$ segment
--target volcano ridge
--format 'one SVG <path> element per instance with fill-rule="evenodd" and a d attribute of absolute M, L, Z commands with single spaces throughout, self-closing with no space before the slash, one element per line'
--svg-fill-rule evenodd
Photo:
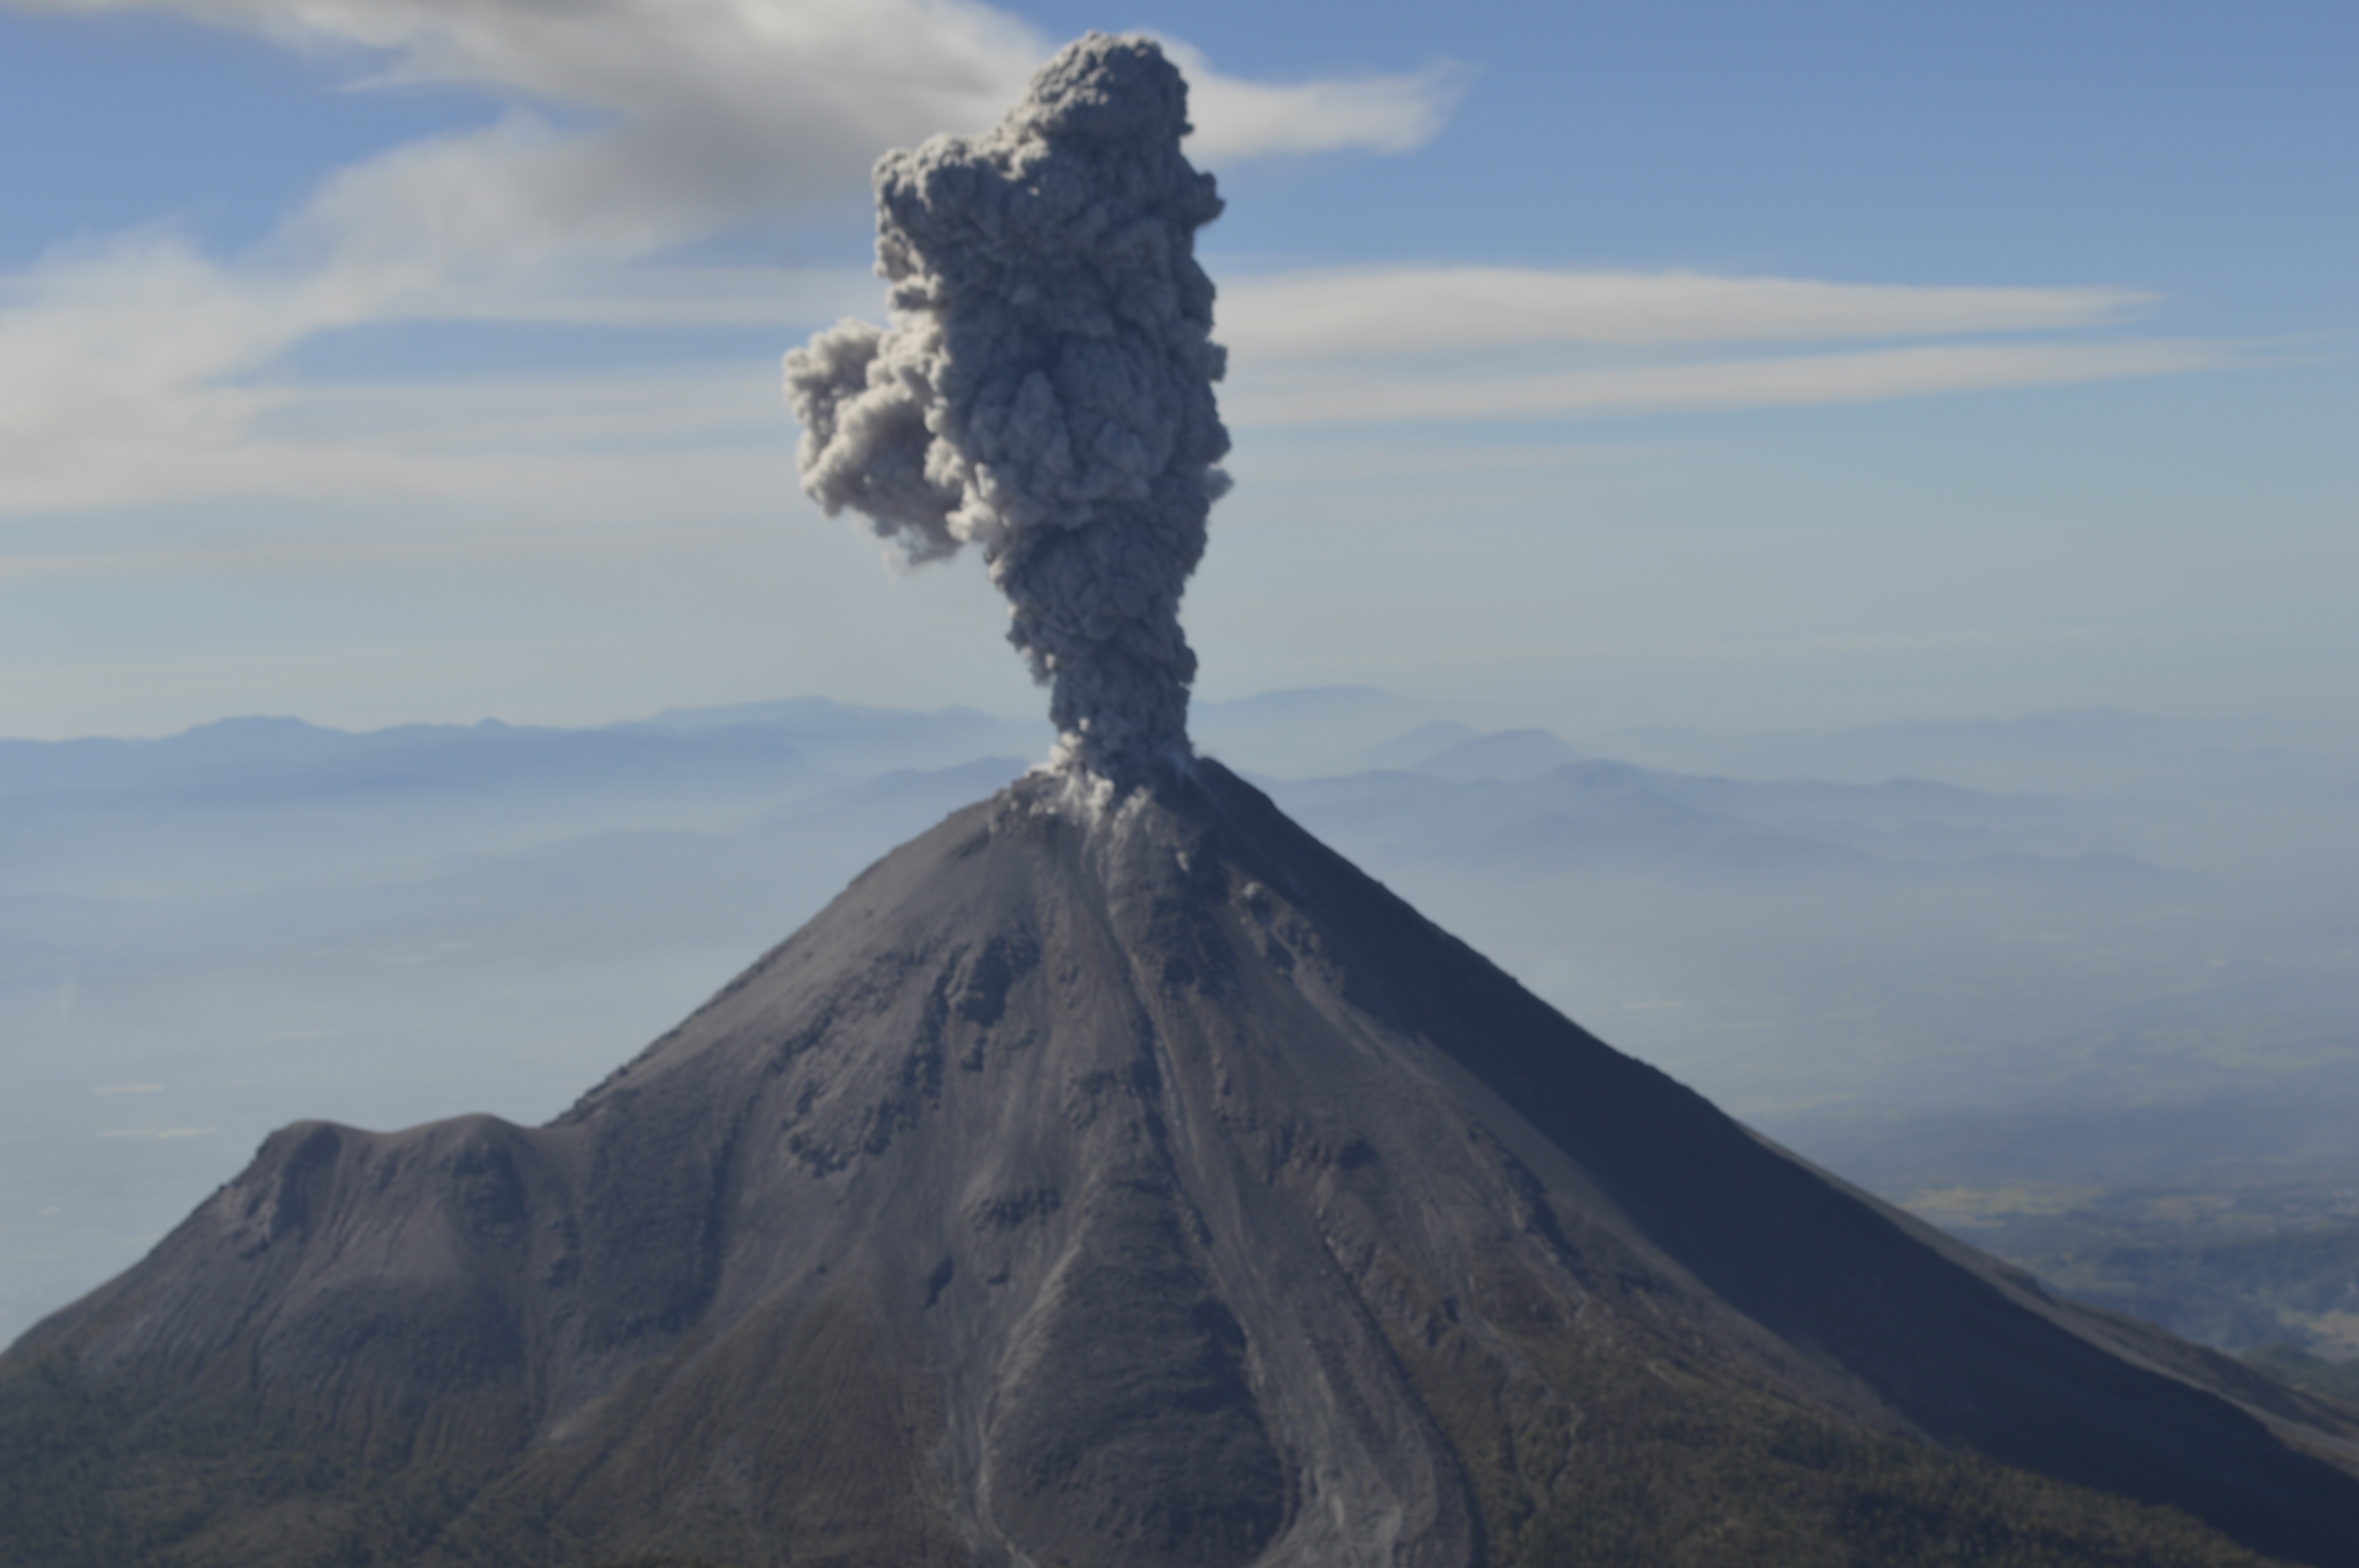
<path fill-rule="evenodd" d="M 879 860 L 821 915 L 543 1130 L 470 1117 L 384 1135 L 309 1122 L 284 1130 L 142 1264 L 40 1325 L 0 1359 L 14 1508 L 37 1525 L 147 1478 L 179 1498 L 212 1487 L 227 1503 L 179 1505 L 124 1562 L 308 1562 L 353 1541 L 429 1563 L 586 1563 L 663 1550 L 728 1563 L 1444 1563 L 1814 1557 L 2015 1530 L 2022 1562 L 2062 1541 L 2083 1561 L 2248 1562 L 2217 1534 L 2135 1503 L 2175 1505 L 2245 1547 L 2321 1563 L 2359 1563 L 2359 1480 L 2284 1439 L 2348 1460 L 2359 1425 L 2148 1331 L 2047 1300 L 2032 1283 L 1769 1146 L 1685 1088 L 1582 1032 L 1207 762 L 1107 803 L 1035 775 Z M 27 1422 L 77 1422 L 126 1468 L 67 1483 L 23 1456 Z"/>

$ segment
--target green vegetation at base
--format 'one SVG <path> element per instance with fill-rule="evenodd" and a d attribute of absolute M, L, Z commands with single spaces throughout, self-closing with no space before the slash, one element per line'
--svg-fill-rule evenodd
<path fill-rule="evenodd" d="M 2321 1344 L 2338 1328 L 2349 1331 L 2359 1292 L 2359 1225 L 2226 1242 L 2124 1238 L 2051 1250 L 2032 1264 L 2036 1271 L 2078 1299 L 2159 1323 L 2181 1336 L 2235 1351 L 2302 1335 Z"/>
<path fill-rule="evenodd" d="M 1594 1337 L 1545 1317 L 1546 1293 L 1503 1266 L 1473 1306 L 1506 1338 L 1515 1357 L 1504 1357 L 1437 1309 L 1423 1335 L 1395 1334 L 1395 1345 L 1426 1403 L 1469 1466 L 1495 1563 L 1504 1568 L 1908 1568 L 1968 1563 L 2002 1568 L 2252 1568 L 2275 1561 L 2249 1552 L 2188 1516 L 2050 1480 L 1975 1457 L 1850 1427 L 1663 1345 Z"/>
<path fill-rule="evenodd" d="M 343 1393 L 268 1394 L 250 1352 L 95 1383 L 82 1375 L 75 1344 L 10 1362 L 0 1378 L 0 1568 L 868 1568 L 966 1564 L 928 1463 L 940 1422 L 918 1381 L 898 1373 L 875 1325 L 856 1310 L 758 1311 L 716 1339 L 697 1339 L 627 1379 L 562 1441 L 535 1441 L 524 1390 L 507 1386 L 405 1409 Z M 1371 1247 L 1364 1291 L 1385 1302 L 1392 1348 L 1464 1466 L 1492 1568 L 2262 1568 L 2267 1562 L 2189 1518 L 1853 1425 L 1801 1406 L 1702 1338 L 1651 1328 L 1628 1301 L 1575 1307 L 1510 1258 L 1495 1260 L 1466 1302 L 1440 1301 L 1396 1260 Z"/>
<path fill-rule="evenodd" d="M 2293 1346 L 2271 1344 L 2245 1353 L 2245 1361 L 2282 1382 L 2359 1407 L 2359 1358 L 2332 1361 Z"/>
<path fill-rule="evenodd" d="M 434 1562 L 639 1568 L 778 1568 L 963 1563 L 965 1555 L 936 1531 L 895 1532 L 915 1512 L 906 1456 L 872 1444 L 906 1417 L 862 1379 L 860 1348 L 840 1329 L 797 1346 L 780 1373 L 728 1397 L 718 1386 L 747 1369 L 732 1355 L 676 1392 L 627 1397 L 612 1434 L 636 1455 L 621 1472 L 517 1445 L 521 1433 L 495 1401 L 409 1417 L 361 1410 L 317 1422 L 221 1390 L 164 1416 L 134 1417 L 130 1401 L 94 1396 L 53 1358 L 0 1387 L 0 1563 L 14 1568 L 383 1568 Z M 1521 1331 L 1509 1336 L 1527 1370 L 1454 1327 L 1397 1348 L 1468 1467 L 1495 1568 L 1680 1568 L 1683 1565 L 2036 1568 L 2262 1568 L 2263 1560 L 2186 1518 L 1905 1441 L 1863 1433 L 1644 1346 L 1583 1346 L 1578 1336 Z M 810 1512 L 768 1541 L 691 1495 L 678 1508 L 647 1512 L 637 1502 L 684 1478 L 692 1495 L 710 1482 L 667 1472 L 660 1455 L 684 1465 L 715 1436 L 698 1422 L 744 1421 L 761 1400 L 821 1400 L 853 1396 L 822 1424 L 747 1422 L 737 1458 L 746 1476 L 787 1479 Z M 646 1542 L 638 1555 L 614 1555 L 618 1534 Z M 868 1515 L 869 1529 L 846 1530 L 845 1509 Z"/>
<path fill-rule="evenodd" d="M 858 1315 L 822 1309 L 797 1316 L 757 1314 L 716 1342 L 690 1344 L 629 1379 L 568 1442 L 533 1444 L 527 1398 L 513 1386 L 407 1410 L 330 1392 L 306 1399 L 261 1396 L 250 1353 L 223 1355 L 194 1379 L 160 1372 L 98 1387 L 77 1373 L 76 1345 L 10 1365 L 0 1379 L 0 1568 L 887 1568 L 966 1561 L 928 1492 L 920 1452 L 933 1423 Z"/>
<path fill-rule="evenodd" d="M 1671 1461 L 1626 1485 L 1541 1509 L 1522 1534 L 1516 1561 L 1538 1568 L 1637 1568 L 1641 1565 L 1746 1564 L 1767 1568 L 1973 1563 L 2005 1568 L 2148 1568 L 2161 1564 L 2257 1565 L 2268 1561 L 2234 1546 L 2184 1516 L 2129 1504 L 1973 1459 L 1842 1432 L 1822 1422 L 1790 1421 L 1749 1443 Z"/>
<path fill-rule="evenodd" d="M 2050 1206 L 1984 1192 L 1985 1211 L 1962 1219 L 1957 1193 L 1913 1194 L 1907 1204 L 1974 1245 L 2021 1265 L 2063 1295 L 2157 1324 L 2181 1336 L 2239 1355 L 2269 1345 L 2291 1346 L 2333 1362 L 2359 1356 L 2359 1216 L 2349 1213 L 2359 1175 L 2336 1166 L 2336 1206 L 2323 1213 L 2312 1180 L 2272 1185 L 2248 1176 L 2169 1189 L 2081 1189 L 2071 1203 Z"/>
<path fill-rule="evenodd" d="M 187 1382 L 153 1374 L 94 1390 L 72 1371 L 71 1352 L 60 1349 L 0 1381 L 0 1563 L 9 1568 L 117 1568 L 143 1563 L 203 1568 L 301 1563 L 326 1568 L 386 1568 L 412 1563 L 528 1433 L 516 1390 L 500 1388 L 409 1411 L 356 1398 L 332 1402 L 293 1400 L 260 1393 L 250 1354 L 229 1354 Z"/>

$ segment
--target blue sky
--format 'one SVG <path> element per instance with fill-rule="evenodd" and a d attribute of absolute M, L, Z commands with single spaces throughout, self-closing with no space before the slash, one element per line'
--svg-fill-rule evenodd
<path fill-rule="evenodd" d="M 912 706 L 1035 707 L 976 561 L 896 571 L 853 519 L 825 520 L 797 492 L 777 356 L 842 312 L 877 315 L 864 169 L 884 147 L 993 121 L 1039 58 L 1083 28 L 1147 29 L 1175 42 L 1196 86 L 1197 157 L 1231 204 L 1201 244 L 1218 283 L 1236 478 L 1185 611 L 1209 696 L 1352 681 L 1509 708 L 1581 735 L 1630 724 L 1819 725 L 2089 706 L 2359 720 L 2354 272 L 2359 269 L 2359 15 L 2343 4 L 1388 5 L 988 6 L 910 0 L 334 0 L 0 4 L 0 735 L 161 732 L 231 713 L 285 712 L 350 726 L 483 717 L 569 724 L 803 692 Z"/>

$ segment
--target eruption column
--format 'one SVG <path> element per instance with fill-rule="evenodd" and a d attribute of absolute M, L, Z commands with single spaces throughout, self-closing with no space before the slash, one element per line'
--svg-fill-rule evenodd
<path fill-rule="evenodd" d="M 1151 40 L 1089 34 L 1049 60 L 1001 125 L 977 139 L 941 135 L 878 161 L 878 271 L 891 283 L 889 328 L 848 319 L 786 356 L 787 395 L 804 429 L 799 456 L 804 489 L 832 515 L 850 506 L 919 562 L 975 544 L 1012 608 L 1009 636 L 1050 693 L 1060 764 L 1115 779 L 1189 754 L 1184 719 L 1196 661 L 1178 624 L 1179 599 L 1203 550 L 1208 507 L 1228 484 L 1214 464 L 1229 446 L 1212 394 L 1225 355 L 1209 338 L 1214 288 L 1192 255 L 1193 232 L 1222 211 L 1212 176 L 1194 171 L 1179 148 L 1187 125 L 1185 81 Z"/>

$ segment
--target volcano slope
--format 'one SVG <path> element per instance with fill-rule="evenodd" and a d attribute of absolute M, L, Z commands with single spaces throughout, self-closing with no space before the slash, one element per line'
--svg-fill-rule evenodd
<path fill-rule="evenodd" d="M 1214 762 L 1093 808 L 1048 774 L 953 816 L 866 871 L 823 914 L 546 1129 L 472 1117 L 384 1135 L 317 1122 L 288 1128 L 139 1265 L 34 1329 L 0 1360 L 0 1562 L 15 1564 L 586 1563 L 1299 1565 L 1865 1563 L 2359 1563 L 2359 1424 L 2151 1329 L 2048 1300 L 2033 1283 L 1773 1148 L 1673 1081 L 1598 1043 L 1304 833 Z"/>

